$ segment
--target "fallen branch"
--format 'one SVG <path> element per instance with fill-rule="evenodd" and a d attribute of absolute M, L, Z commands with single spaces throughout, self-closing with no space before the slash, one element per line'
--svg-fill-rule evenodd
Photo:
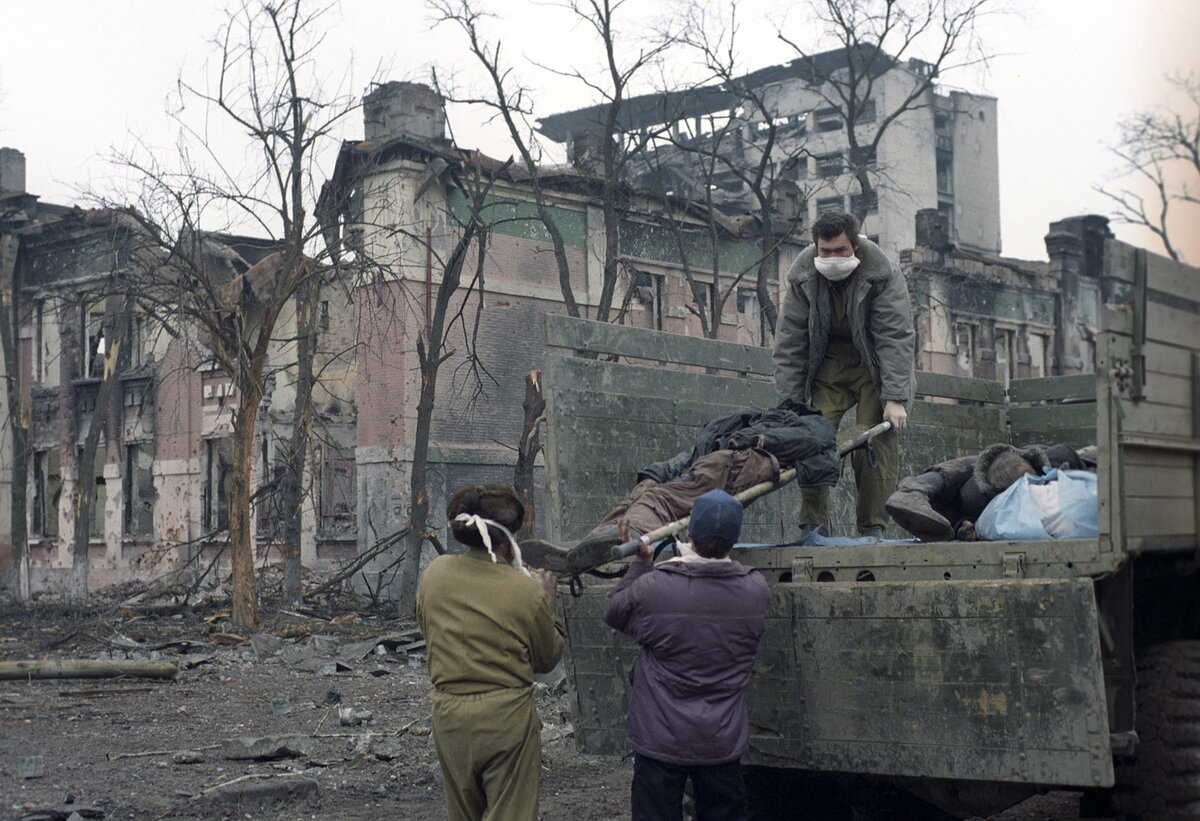
<path fill-rule="evenodd" d="M 200 795 L 204 795 L 240 782 L 249 780 L 260 779 L 280 778 L 295 777 L 299 772 L 290 770 L 286 772 L 276 773 L 267 773 L 251 774 L 210 785 L 202 788 Z"/>
<path fill-rule="evenodd" d="M 114 754 L 110 753 L 106 753 L 106 760 L 111 761 L 128 758 L 146 757 L 164 755 L 173 755 L 179 752 L 193 751 L 213 749 L 218 749 L 222 745 L 216 744 L 190 748 L 186 750 L 161 750 Z"/>
<path fill-rule="evenodd" d="M 96 697 L 143 692 L 152 692 L 156 690 L 157 686 L 140 686 L 136 687 L 126 687 L 102 689 L 58 690 L 58 696 L 73 696 Z"/>
<path fill-rule="evenodd" d="M 397 730 L 387 731 L 381 731 L 371 730 L 369 735 L 378 736 L 401 736 L 416 724 L 422 720 L 422 718 L 417 718 Z M 342 732 L 323 734 L 318 734 L 315 729 L 311 737 L 318 738 L 354 738 L 362 736 L 364 733 Z"/>
<path fill-rule="evenodd" d="M 406 526 L 396 533 L 381 540 L 367 552 L 361 555 L 350 564 L 328 580 L 316 588 L 303 594 L 302 598 L 306 599 L 320 595 L 346 579 L 351 577 L 372 559 L 398 543 L 409 533 L 410 527 Z"/>
<path fill-rule="evenodd" d="M 126 676 L 150 678 L 174 678 L 178 673 L 178 668 L 169 662 L 140 660 L 42 660 L 7 662 L 0 662 L 0 680 L 32 679 L 93 678 L 112 678 Z"/>

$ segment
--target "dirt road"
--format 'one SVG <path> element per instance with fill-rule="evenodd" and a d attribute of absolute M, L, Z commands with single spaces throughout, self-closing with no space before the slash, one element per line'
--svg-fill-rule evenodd
<path fill-rule="evenodd" d="M 83 819 L 197 819 L 222 818 L 343 820 L 445 818 L 440 774 L 430 736 L 429 683 L 414 626 L 355 600 L 340 600 L 284 612 L 264 603 L 264 631 L 251 641 L 233 633 L 219 602 L 175 614 L 122 605 L 117 591 L 79 609 L 44 603 L 27 609 L 0 597 L 0 660 L 65 659 L 164 659 L 180 668 L 175 679 L 0 680 L 0 818 L 33 821 L 69 818 L 73 812 Z M 628 818 L 629 760 L 584 756 L 575 749 L 564 682 L 553 677 L 535 687 L 543 728 L 542 818 L 587 821 Z M 1004 821 L 1065 821 L 1078 818 L 1077 795 L 1055 792 L 997 816 Z M 789 818 L 816 817 L 798 806 Z"/>

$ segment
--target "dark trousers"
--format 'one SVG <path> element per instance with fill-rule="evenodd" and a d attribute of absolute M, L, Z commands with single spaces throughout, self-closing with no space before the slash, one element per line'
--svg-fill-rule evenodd
<path fill-rule="evenodd" d="M 747 795 L 739 760 L 717 765 L 699 766 L 675 765 L 639 755 L 635 755 L 631 799 L 633 821 L 682 821 L 682 803 L 686 779 L 690 777 L 693 784 L 697 821 L 744 821 L 747 817 Z"/>

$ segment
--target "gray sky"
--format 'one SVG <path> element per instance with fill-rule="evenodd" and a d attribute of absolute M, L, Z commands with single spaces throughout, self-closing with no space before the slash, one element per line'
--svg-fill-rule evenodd
<path fill-rule="evenodd" d="M 993 56 L 986 71 L 948 76 L 954 86 L 998 97 L 999 115 L 1002 236 L 1005 255 L 1044 260 L 1043 237 L 1050 220 L 1083 213 L 1110 213 L 1109 204 L 1090 187 L 1106 180 L 1116 165 L 1108 150 L 1120 115 L 1161 104 L 1172 105 L 1163 74 L 1200 70 L 1200 1 L 1184 0 L 1014 0 L 1023 12 L 985 21 L 981 32 Z M 176 129 L 164 112 L 179 75 L 199 83 L 215 62 L 212 40 L 225 18 L 221 2 L 142 0 L 0 0 L 0 144 L 20 149 L 27 157 L 27 189 L 51 202 L 71 203 L 78 188 L 103 184 L 111 172 L 104 159 L 113 147 L 130 146 L 133 135 L 153 146 L 172 146 Z M 444 27 L 430 31 L 421 0 L 345 0 L 327 18 L 322 53 L 330 84 L 359 95 L 372 79 L 428 80 L 428 64 L 438 63 L 441 76 L 469 86 L 476 71 L 454 30 Z M 511 59 L 534 58 L 546 64 L 587 67 L 592 48 L 585 29 L 534 0 L 509 0 L 491 5 L 504 10 L 504 19 L 493 21 Z M 792 8 L 789 34 L 811 49 L 797 3 L 744 0 L 747 22 L 742 33 L 747 71 L 794 57 L 766 22 L 781 9 Z M 544 115 L 595 102 L 584 90 L 519 64 L 525 83 L 535 87 L 537 114 Z M 511 153 L 501 129 L 481 123 L 484 114 L 467 109 L 450 110 L 457 143 L 503 157 Z M 653 19 L 667 8 L 666 0 L 627 0 L 628 24 Z M 1200 263 L 1200 232 L 1194 232 L 1183 253 L 1193 264 Z M 1151 241 L 1126 226 L 1113 226 L 1120 238 L 1150 246 Z M 212 136 L 214 144 L 237 146 L 236 133 Z M 345 137 L 361 136 L 361 122 L 355 119 Z"/>

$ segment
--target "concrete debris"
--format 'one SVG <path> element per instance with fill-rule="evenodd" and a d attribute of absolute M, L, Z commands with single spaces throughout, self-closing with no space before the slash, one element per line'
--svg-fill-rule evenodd
<path fill-rule="evenodd" d="M 199 764 L 206 762 L 206 757 L 200 752 L 191 750 L 177 751 L 172 756 L 172 762 L 181 765 Z"/>
<path fill-rule="evenodd" d="M 342 726 L 357 726 L 372 721 L 374 716 L 372 711 L 360 711 L 350 707 L 338 707 L 339 721 Z"/>
<path fill-rule="evenodd" d="M 370 640 L 344 645 L 340 650 L 338 654 L 340 659 L 347 661 L 360 661 L 375 652 L 377 648 L 383 648 L 385 653 L 387 652 L 386 647 L 380 643 L 378 639 L 370 639 Z"/>
<path fill-rule="evenodd" d="M 222 741 L 222 756 L 228 760 L 244 760 L 248 759 L 263 760 L 291 757 L 303 757 L 309 755 L 309 747 L 306 739 L 296 736 L 254 738 L 236 737 Z"/>
<path fill-rule="evenodd" d="M 264 659 L 278 654 L 283 648 L 285 643 L 282 639 L 267 633 L 258 633 L 251 637 L 250 642 L 252 648 L 257 658 Z"/>
<path fill-rule="evenodd" d="M 214 790 L 204 796 L 204 802 L 211 804 L 241 804 L 262 803 L 274 801 L 296 801 L 320 796 L 322 792 L 320 785 L 316 780 L 307 778 L 279 778 L 281 779 L 234 784 Z"/>
<path fill-rule="evenodd" d="M 40 755 L 22 756 L 18 757 L 18 777 L 23 779 L 40 778 L 44 776 L 44 758 Z"/>
<path fill-rule="evenodd" d="M 289 697 L 285 696 L 276 696 L 271 700 L 272 710 L 274 715 L 283 715 L 291 712 L 291 706 Z"/>

